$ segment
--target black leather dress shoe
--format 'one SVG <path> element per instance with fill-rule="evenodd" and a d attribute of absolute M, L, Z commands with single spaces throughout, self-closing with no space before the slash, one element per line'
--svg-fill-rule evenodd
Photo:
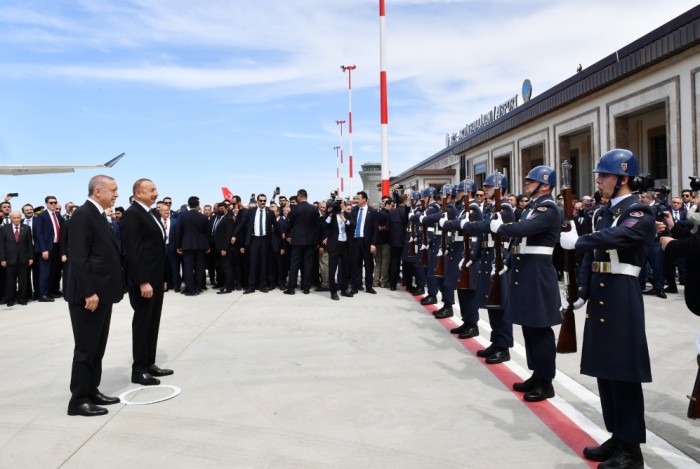
<path fill-rule="evenodd" d="M 537 378 L 533 376 L 527 379 L 523 382 L 518 382 L 513 384 L 513 389 L 518 392 L 528 392 L 535 388 L 537 384 Z"/>
<path fill-rule="evenodd" d="M 38 300 L 40 302 L 53 302 L 55 301 L 52 297 L 48 296 L 40 296 Z"/>
<path fill-rule="evenodd" d="M 15 302 L 14 300 L 11 300 L 7 302 L 7 306 L 9 307 L 14 306 Z"/>
<path fill-rule="evenodd" d="M 390 291 L 396 291 L 397 289 L 397 287 L 395 286 L 390 286 Z"/>
<path fill-rule="evenodd" d="M 476 354 L 479 357 L 485 358 L 490 356 L 494 354 L 498 349 L 494 344 L 490 344 L 487 348 L 480 350 L 477 351 Z"/>
<path fill-rule="evenodd" d="M 283 293 L 289 295 L 293 295 L 295 294 L 295 290 L 293 289 L 288 289 L 290 288 L 286 289 Z"/>
<path fill-rule="evenodd" d="M 643 458 L 640 447 L 630 448 L 619 446 L 612 457 L 598 465 L 598 469 L 644 469 L 644 464 Z"/>
<path fill-rule="evenodd" d="M 242 293 L 245 294 L 250 294 L 255 292 L 255 289 L 253 288 L 248 288 Z"/>
<path fill-rule="evenodd" d="M 469 327 L 470 326 L 466 323 L 463 323 L 462 325 L 451 329 L 450 332 L 452 334 L 459 334 L 461 333 Z"/>
<path fill-rule="evenodd" d="M 186 296 L 196 296 L 198 293 L 190 291 L 188 291 L 183 294 Z"/>
<path fill-rule="evenodd" d="M 131 378 L 131 382 L 136 384 L 140 384 L 145 386 L 154 385 L 159 385 L 161 381 L 154 377 L 149 373 L 137 373 L 139 374 L 132 373 Z"/>
<path fill-rule="evenodd" d="M 612 458 L 619 445 L 616 440 L 615 442 L 612 438 L 602 443 L 600 446 L 593 446 L 584 448 L 583 453 L 584 457 L 590 460 L 595 461 L 602 462 Z"/>
<path fill-rule="evenodd" d="M 269 291 L 268 287 L 262 287 L 260 290 L 260 292 L 264 293 L 268 293 Z"/>
<path fill-rule="evenodd" d="M 343 289 L 340 293 L 341 296 L 346 297 L 353 297 L 353 295 L 350 291 L 344 290 Z"/>
<path fill-rule="evenodd" d="M 436 312 L 434 315 L 436 319 L 443 319 L 453 317 L 453 312 L 452 308 L 448 306 L 447 308 L 442 309 L 442 311 Z"/>
<path fill-rule="evenodd" d="M 88 417 L 95 416 L 104 415 L 108 413 L 108 410 L 102 407 L 97 406 L 91 402 L 80 404 L 69 404 L 67 414 L 71 416 L 84 416 Z"/>
<path fill-rule="evenodd" d="M 467 327 L 459 333 L 458 338 L 461 339 L 467 339 L 475 337 L 479 335 L 479 330 L 477 326 L 473 324 L 467 324 Z"/>
<path fill-rule="evenodd" d="M 646 290 L 642 292 L 642 294 L 647 295 L 656 295 L 657 293 L 656 289 L 652 289 L 654 288 L 647 290 Z"/>
<path fill-rule="evenodd" d="M 97 405 L 110 405 L 120 403 L 120 399 L 117 397 L 113 397 L 107 396 L 98 391 L 94 395 L 90 396 L 90 400 Z"/>
<path fill-rule="evenodd" d="M 377 293 L 375 289 L 372 287 L 367 287 L 366 289 L 366 293 L 372 294 L 376 294 Z"/>
<path fill-rule="evenodd" d="M 434 296 L 430 295 L 425 297 L 420 301 L 421 305 L 432 305 L 437 303 L 437 298 Z"/>
<path fill-rule="evenodd" d="M 232 292 L 232 290 L 230 289 L 223 289 L 219 291 L 218 290 L 217 294 L 228 294 Z"/>
<path fill-rule="evenodd" d="M 354 288 L 352 288 L 351 290 L 350 288 L 350 293 L 353 295 L 358 293 L 358 290 Z"/>
<path fill-rule="evenodd" d="M 500 349 L 490 356 L 485 359 L 485 364 L 496 364 L 511 360 L 510 354 L 508 349 Z"/>
<path fill-rule="evenodd" d="M 663 291 L 659 291 L 656 296 L 663 299 L 667 299 L 667 295 Z"/>
<path fill-rule="evenodd" d="M 422 287 L 417 287 L 411 291 L 412 295 L 417 296 L 426 294 L 425 293 L 425 289 Z"/>
<path fill-rule="evenodd" d="M 665 294 L 666 293 L 670 293 L 677 294 L 679 289 L 675 288 L 668 287 L 664 289 Z"/>
<path fill-rule="evenodd" d="M 25 300 L 19 300 L 18 303 L 20 305 L 27 305 L 27 301 Z"/>
<path fill-rule="evenodd" d="M 538 385 L 524 395 L 524 400 L 531 402 L 539 402 L 544 400 L 550 398 L 554 397 L 555 393 L 553 387 L 551 383 L 538 383 Z"/>
<path fill-rule="evenodd" d="M 315 290 L 317 292 L 325 292 L 330 291 L 330 289 L 326 287 L 316 287 Z"/>
<path fill-rule="evenodd" d="M 339 295 L 338 297 L 337 293 L 333 292 L 331 295 L 331 299 L 334 300 L 339 300 Z"/>
<path fill-rule="evenodd" d="M 307 288 L 303 290 L 303 293 L 306 294 L 310 294 L 310 289 Z"/>
<path fill-rule="evenodd" d="M 153 376 L 159 377 L 173 375 L 174 373 L 175 372 L 171 369 L 165 369 L 161 368 L 156 365 L 151 365 L 148 369 L 148 373 L 149 373 Z"/>

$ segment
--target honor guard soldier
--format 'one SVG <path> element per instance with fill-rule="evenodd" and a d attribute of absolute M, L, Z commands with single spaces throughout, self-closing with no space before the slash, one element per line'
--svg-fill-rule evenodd
<path fill-rule="evenodd" d="M 410 197 L 410 207 L 408 207 L 407 219 L 409 220 L 406 227 L 405 240 L 402 253 L 402 260 L 403 268 L 402 277 L 408 291 L 413 294 L 417 294 L 420 288 L 424 288 L 424 284 L 421 286 L 418 281 L 416 274 L 415 259 L 420 243 L 418 232 L 417 222 L 410 221 L 416 212 L 416 208 L 421 198 L 421 193 L 418 191 L 412 191 Z M 416 287 L 413 286 L 414 277 L 416 280 Z"/>
<path fill-rule="evenodd" d="M 428 247 L 428 237 L 426 232 L 420 221 L 424 209 L 423 194 L 421 191 L 417 191 L 412 194 L 415 202 L 412 214 L 409 219 L 410 223 L 416 226 L 416 237 L 415 241 L 416 251 L 416 255 L 414 259 L 414 272 L 416 284 L 415 288 L 411 293 L 415 296 L 424 294 L 427 281 L 426 276 L 427 261 L 424 266 L 422 262 L 423 255 L 423 251 L 426 251 L 426 258 Z"/>
<path fill-rule="evenodd" d="M 436 230 L 436 235 L 439 246 L 438 256 L 442 256 L 442 275 L 433 272 L 437 279 L 443 305 L 439 310 L 432 313 L 438 319 L 448 318 L 453 316 L 452 306 L 455 302 L 454 293 L 459 277 L 459 261 L 454 261 L 450 262 L 452 251 L 452 238 L 447 236 L 447 232 L 442 227 L 446 221 L 450 221 L 455 219 L 459 213 L 455 200 L 457 196 L 457 186 L 451 185 L 444 185 L 441 190 L 443 201 L 443 212 L 442 216 L 438 221 L 438 226 Z M 441 235 L 437 238 L 438 233 Z"/>
<path fill-rule="evenodd" d="M 478 283 L 478 264 L 472 261 L 472 247 L 477 243 L 477 238 L 474 234 L 461 229 L 464 223 L 482 221 L 482 214 L 477 204 L 470 200 L 476 191 L 476 183 L 470 179 L 464 179 L 457 187 L 458 201 L 463 195 L 468 194 L 457 217 L 453 220 L 443 222 L 443 230 L 452 233 L 452 243 L 449 257 L 446 262 L 446 273 L 445 286 L 457 288 L 462 274 L 461 270 L 463 265 L 468 271 L 469 282 L 465 286 L 458 289 L 457 293 L 463 324 L 455 328 L 451 329 L 450 333 L 457 334 L 463 339 L 474 337 L 479 334 L 477 323 L 479 319 L 475 288 Z M 465 252 L 467 245 L 470 249 Z M 469 238 L 465 244 L 465 237 Z M 436 313 L 436 318 L 441 318 Z M 469 205 L 465 206 L 468 200 Z"/>
<path fill-rule="evenodd" d="M 427 233 L 427 240 L 428 264 L 425 270 L 426 275 L 427 295 L 421 301 L 421 305 L 429 305 L 437 303 L 438 283 L 437 279 L 433 273 L 437 264 L 437 258 L 440 245 L 440 239 L 437 235 L 436 228 L 442 215 L 442 211 L 436 200 L 437 196 L 437 189 L 428 186 L 423 193 L 423 200 L 426 207 L 424 212 L 420 218 L 420 222 L 423 228 Z M 422 249 L 427 248 L 424 245 Z"/>
<path fill-rule="evenodd" d="M 491 275 L 492 265 L 495 258 L 495 240 L 490 228 L 490 223 L 494 208 L 490 206 L 485 208 L 482 220 L 474 222 L 463 222 L 462 227 L 465 233 L 471 233 L 478 236 L 473 249 L 473 257 L 478 263 L 478 277 L 475 294 L 475 301 L 471 315 L 478 321 L 479 317 L 478 309 L 486 307 L 486 302 L 492 282 Z M 490 345 L 484 349 L 477 351 L 477 356 L 484 358 L 487 364 L 496 364 L 510 360 L 509 348 L 513 346 L 512 322 L 506 319 L 503 307 L 506 303 L 506 297 L 509 290 L 509 277 L 504 273 L 501 277 L 501 283 L 505 285 L 501 290 L 501 296 L 499 305 L 490 305 L 487 309 L 491 328 Z M 485 197 L 494 200 L 494 195 L 497 188 L 504 192 L 507 188 L 507 179 L 499 173 L 493 173 L 486 178 L 483 187 Z M 515 222 L 514 208 L 503 199 L 500 212 L 501 220 L 505 223 L 511 223 Z M 507 240 L 501 239 L 502 245 L 502 256 L 506 257 L 508 245 Z M 462 333 L 459 338 L 464 338 Z"/>
<path fill-rule="evenodd" d="M 561 217 L 556 203 L 551 193 L 557 181 L 553 168 L 541 165 L 532 169 L 525 178 L 524 193 L 531 198 L 518 223 L 504 224 L 499 215 L 490 222 L 491 232 L 514 238 L 512 250 L 505 267 L 510 270 L 510 286 L 505 311 L 505 319 L 522 326 L 528 367 L 534 374 L 524 382 L 514 383 L 513 390 L 524 393 L 524 400 L 531 402 L 537 402 L 555 396 L 552 381 L 556 372 L 556 351 L 555 338 L 552 326 L 561 324 L 560 301 L 557 272 L 552 262 L 553 250 L 561 229 Z"/>
<path fill-rule="evenodd" d="M 651 382 L 650 360 L 645 332 L 644 303 L 638 277 L 656 233 L 655 217 L 651 207 L 640 202 L 630 186 L 638 172 L 638 164 L 634 153 L 623 149 L 615 149 L 603 154 L 595 169 L 597 186 L 603 197 L 610 199 L 610 203 L 600 208 L 593 216 L 594 233 L 580 236 L 573 230 L 560 236 L 563 249 L 574 249 L 584 255 L 579 276 L 579 307 L 588 300 L 582 347 L 581 373 L 597 378 L 600 399 L 606 429 L 613 435 L 600 446 L 584 448 L 583 453 L 587 459 L 602 462 L 598 468 L 642 468 L 644 464 L 640 444 L 645 442 L 644 400 L 641 382 Z"/>

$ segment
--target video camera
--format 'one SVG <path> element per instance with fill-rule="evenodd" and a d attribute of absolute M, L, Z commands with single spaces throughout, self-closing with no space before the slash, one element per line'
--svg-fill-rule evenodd
<path fill-rule="evenodd" d="M 689 176 L 690 181 L 691 180 L 690 184 L 690 188 L 694 191 L 696 191 L 700 190 L 700 181 L 698 181 L 699 177 L 697 176 Z"/>

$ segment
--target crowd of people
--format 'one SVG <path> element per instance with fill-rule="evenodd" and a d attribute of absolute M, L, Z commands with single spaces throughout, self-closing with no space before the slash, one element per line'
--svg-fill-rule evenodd
<path fill-rule="evenodd" d="M 171 197 L 160 198 L 154 183 L 146 178 L 135 181 L 129 207 L 112 207 L 117 194 L 116 182 L 104 175 L 90 181 L 88 201 L 80 207 L 68 202 L 63 217 L 56 196 L 46 196 L 44 209 L 37 215 L 29 204 L 13 212 L 9 196 L 0 206 L 0 255 L 4 303 L 11 306 L 35 299 L 47 303 L 63 295 L 69 304 L 76 343 L 68 414 L 73 415 L 103 415 L 107 410 L 98 406 L 119 402 L 99 392 L 101 361 L 108 334 L 111 306 L 127 292 L 134 312 L 132 382 L 146 385 L 159 384 L 158 378 L 174 372 L 157 367 L 155 354 L 163 297 L 168 290 L 193 297 L 210 288 L 223 295 L 242 289 L 243 294 L 268 293 L 276 288 L 289 295 L 314 290 L 327 292 L 332 300 L 404 286 L 425 305 L 443 304 L 433 312 L 436 318 L 451 318 L 457 300 L 463 323 L 450 331 L 465 340 L 477 336 L 480 310 L 486 308 L 492 330 L 489 346 L 476 353 L 490 365 L 510 361 L 514 323 L 522 327 L 528 367 L 533 375 L 512 387 L 533 403 L 555 396 L 556 340 L 552 327 L 561 324 L 564 300 L 559 295 L 564 250 L 576 250 L 580 297 L 570 305 L 578 309 L 588 301 L 582 355 L 582 373 L 597 377 L 605 424 L 612 435 L 603 445 L 584 449 L 584 455 L 605 467 L 637 467 L 643 461 L 639 445 L 645 441 L 644 408 L 641 383 L 652 381 L 645 334 L 643 294 L 664 298 L 695 275 L 672 240 L 694 235 L 700 222 L 690 188 L 671 198 L 662 188 L 636 193 L 637 158 L 628 150 L 612 150 L 602 157 L 595 168 L 598 192 L 572 200 L 574 230 L 562 231 L 565 209 L 562 198 L 552 196 L 557 184 L 554 168 L 538 165 L 525 176 L 523 195 L 507 194 L 507 179 L 497 172 L 488 176 L 480 188 L 471 178 L 438 188 L 402 191 L 399 186 L 376 207 L 361 190 L 353 201 L 331 199 L 310 203 L 304 188 L 288 198 L 274 191 L 270 198 L 261 193 L 244 205 L 237 194 L 216 204 L 200 206 L 199 197 L 193 196 L 178 210 L 173 210 Z M 100 322 L 87 313 L 103 309 Z M 95 267 L 95 258 L 108 267 Z"/>

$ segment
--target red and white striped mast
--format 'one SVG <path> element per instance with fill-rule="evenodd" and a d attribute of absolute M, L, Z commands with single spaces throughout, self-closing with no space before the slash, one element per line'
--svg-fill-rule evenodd
<path fill-rule="evenodd" d="M 333 148 L 335 149 L 336 153 L 336 171 L 337 185 L 337 189 L 336 189 L 338 197 L 341 197 L 340 186 L 340 177 L 341 179 L 340 170 L 340 161 L 339 152 L 340 146 L 334 146 Z"/>
<path fill-rule="evenodd" d="M 347 122 L 344 120 L 337 120 L 336 122 L 340 127 L 340 166 L 342 169 L 343 161 L 343 125 Z M 342 175 L 342 170 L 340 173 L 340 185 L 339 194 L 340 198 L 344 198 L 344 179 Z"/>
<path fill-rule="evenodd" d="M 351 76 L 352 70 L 356 70 L 356 65 L 341 65 L 341 69 L 343 72 L 348 71 L 348 92 L 349 102 L 348 125 L 349 153 L 349 192 L 352 198 L 353 192 L 352 182 L 353 180 L 353 145 L 352 134 L 353 130 L 352 121 L 352 85 Z"/>
<path fill-rule="evenodd" d="M 380 26 L 380 78 L 381 122 L 381 180 L 382 196 L 390 196 L 389 179 L 388 137 L 388 112 L 387 89 L 386 60 L 385 21 L 385 0 L 379 0 Z"/>

